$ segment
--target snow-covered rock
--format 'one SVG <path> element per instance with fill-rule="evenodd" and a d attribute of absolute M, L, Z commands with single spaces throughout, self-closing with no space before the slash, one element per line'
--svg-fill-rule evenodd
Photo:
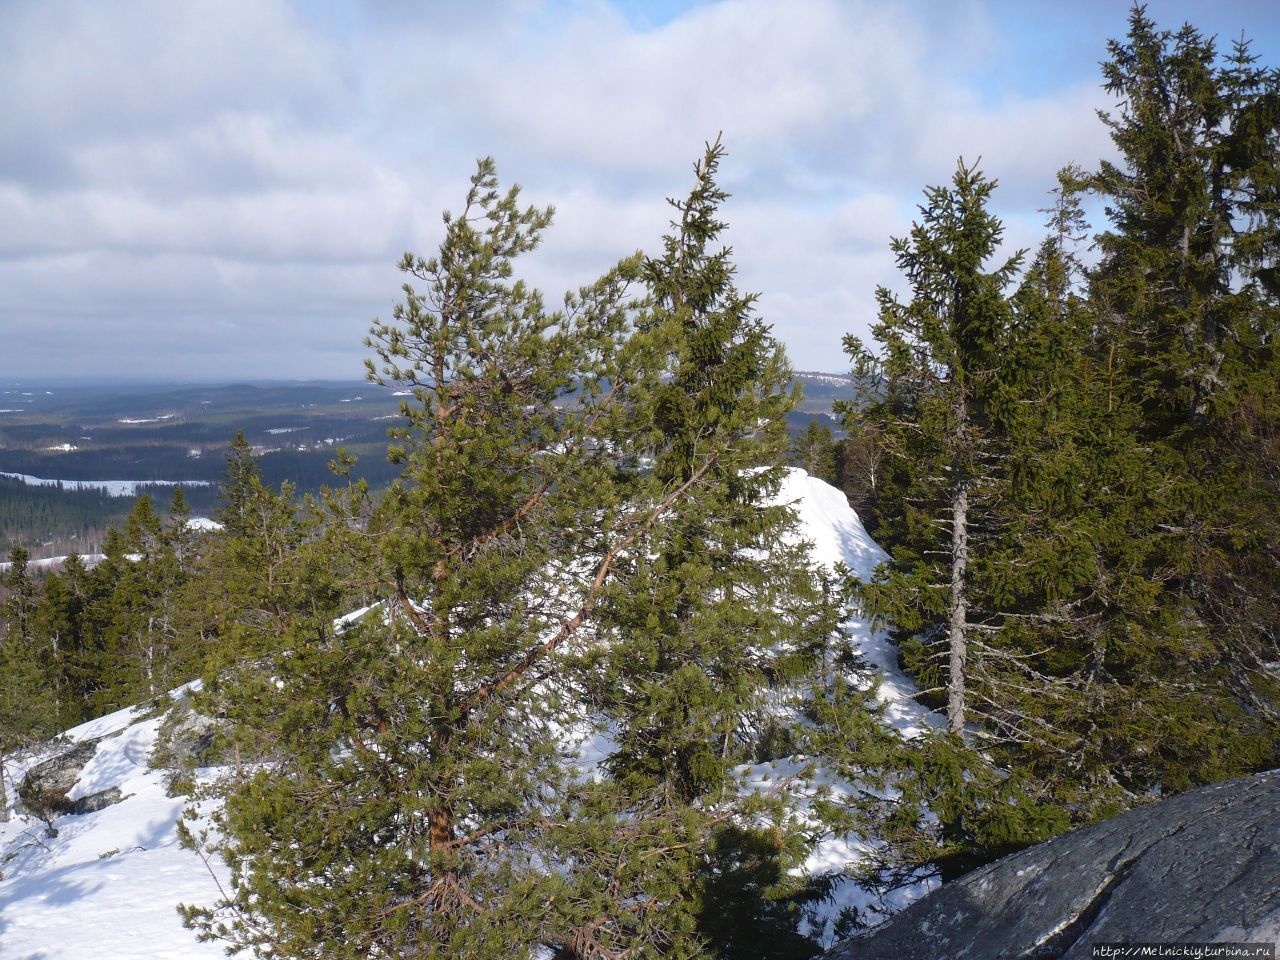
<path fill-rule="evenodd" d="M 126 799 L 96 812 L 56 818 L 57 837 L 49 837 L 44 821 L 20 816 L 0 826 L 0 954 L 7 960 L 136 960 L 153 957 L 168 960 L 210 960 L 224 956 L 220 945 L 199 943 L 182 925 L 175 908 L 179 902 L 211 902 L 228 878 L 222 864 L 211 864 L 212 873 L 197 855 L 180 847 L 175 829 L 184 801 L 166 796 L 163 773 L 147 768 L 161 719 L 125 709 L 68 731 L 65 737 L 74 743 L 98 740 L 97 748 L 66 797 L 73 801 L 117 787 Z M 7 768 L 6 789 L 12 798 L 12 780 L 50 755 L 45 753 Z"/>

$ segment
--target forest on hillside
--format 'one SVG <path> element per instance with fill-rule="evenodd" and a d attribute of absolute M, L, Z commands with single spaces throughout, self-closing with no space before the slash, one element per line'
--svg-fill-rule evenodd
<path fill-rule="evenodd" d="M 1280 81 L 1241 41 L 1222 48 L 1191 26 L 1166 31 L 1135 7 L 1126 37 L 1110 42 L 1102 80 L 1119 105 L 1104 117 L 1119 159 L 1061 171 L 1038 247 L 1000 259 L 1003 226 L 992 210 L 999 174 L 960 160 L 950 182 L 926 188 L 911 231 L 891 241 L 904 288 L 878 290 L 873 342 L 845 339 L 854 385 L 839 407 L 841 437 L 815 423 L 793 442 L 786 425 L 799 400 L 785 356 L 723 247 L 722 143 L 709 143 L 658 251 L 627 257 L 552 308 L 518 273 L 553 218 L 499 183 L 493 160 L 481 160 L 433 256 L 405 255 L 403 301 L 367 335 L 369 380 L 404 393 L 387 452 L 397 478 L 376 498 L 345 450 L 336 452 L 332 486 L 313 496 L 267 479 L 243 435 L 227 449 L 214 530 L 191 530 L 181 496 L 164 512 L 142 497 L 91 569 L 76 559 L 40 580 L 17 549 L 6 574 L 0 670 L 0 753 L 30 746 L 77 722 L 202 678 L 196 706 L 216 723 L 216 770 L 179 770 L 173 788 L 193 798 L 187 843 L 230 864 L 233 882 L 217 902 L 182 906 L 193 933 L 268 957 L 802 958 L 882 917 L 850 910 L 817 932 L 812 911 L 842 882 L 884 894 L 928 876 L 946 881 L 1018 848 L 1189 788 L 1280 765 Z M 867 580 L 819 566 L 796 539 L 796 514 L 776 498 L 789 459 L 841 488 L 890 558 Z M 908 738 L 885 723 L 876 678 L 841 627 L 851 612 L 888 631 L 939 726 Z M 875 840 L 841 875 L 811 876 L 798 869 L 818 840 L 849 834 Z M 598 776 L 580 775 L 581 743 L 603 744 Z M 783 772 L 764 785 L 741 772 L 763 762 Z"/>

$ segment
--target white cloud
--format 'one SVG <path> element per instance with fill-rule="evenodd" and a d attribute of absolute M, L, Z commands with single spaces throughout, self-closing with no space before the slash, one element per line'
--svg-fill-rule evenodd
<path fill-rule="evenodd" d="M 653 250 L 669 218 L 663 196 L 683 193 L 703 141 L 723 129 L 730 152 L 721 180 L 735 195 L 726 208 L 743 288 L 762 291 L 761 306 L 802 368 L 840 368 L 839 336 L 870 321 L 874 286 L 895 280 L 887 239 L 905 229 L 922 186 L 949 178 L 956 156 L 983 154 L 985 171 L 1003 182 L 996 206 L 1010 214 L 1010 242 L 1034 241 L 1034 216 L 1058 166 L 1071 159 L 1092 163 L 1107 145 L 1091 109 L 1101 101 L 1095 87 L 1077 86 L 1033 98 L 984 99 L 970 74 L 995 49 L 990 24 L 969 6 L 926 17 L 918 7 L 832 0 L 728 0 L 702 6 L 657 28 L 639 31 L 605 2 L 565 8 L 523 1 L 482 5 L 386 6 L 326 15 L 277 0 L 10 4 L 0 51 L 0 313 L 6 340 L 0 375 L 31 375 L 49 356 L 40 336 L 62 339 L 61 373 L 93 373 L 104 357 L 129 357 L 132 372 L 179 375 L 184 363 L 214 376 L 327 376 L 358 371 L 360 333 L 374 314 L 386 315 L 399 287 L 393 264 L 404 249 L 428 250 L 438 237 L 439 211 L 460 198 L 475 155 L 494 153 L 502 176 L 526 183 L 529 202 L 557 204 L 559 219 L 529 267 L 552 301 L 641 245 Z"/>

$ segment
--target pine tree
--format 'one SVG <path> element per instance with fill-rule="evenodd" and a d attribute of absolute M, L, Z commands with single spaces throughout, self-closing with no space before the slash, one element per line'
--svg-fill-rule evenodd
<path fill-rule="evenodd" d="M 517 190 L 499 193 L 491 161 L 481 162 L 460 216 L 446 216 L 446 236 L 435 259 L 406 256 L 401 267 L 426 289 L 409 285 L 391 323 L 376 323 L 368 340 L 378 356 L 369 376 L 411 391 L 389 453 L 403 475 L 369 516 L 360 497 L 330 499 L 277 587 L 282 600 L 272 621 L 272 646 L 222 672 L 220 696 L 240 742 L 250 742 L 268 762 L 227 788 L 221 850 L 234 868 L 233 919 L 224 925 L 214 912 L 190 907 L 187 920 L 211 935 L 278 956 L 366 957 L 372 952 L 443 957 L 532 955 L 566 926 L 561 872 L 547 869 L 557 814 L 574 780 L 560 745 L 568 651 L 586 642 L 588 623 L 617 562 L 712 466 L 695 462 L 690 478 L 643 504 L 622 497 L 635 471 L 629 396 L 656 386 L 654 333 L 630 334 L 625 288 L 635 262 L 625 263 L 551 313 L 536 292 L 512 278 L 514 259 L 535 247 L 551 211 L 519 208 Z M 379 601 L 365 616 L 333 623 L 351 597 L 367 590 Z M 251 513 L 238 495 L 229 498 L 228 533 Z M 246 549 L 254 549 L 253 528 L 244 523 Z M 258 576 L 273 576 L 269 550 Z"/>

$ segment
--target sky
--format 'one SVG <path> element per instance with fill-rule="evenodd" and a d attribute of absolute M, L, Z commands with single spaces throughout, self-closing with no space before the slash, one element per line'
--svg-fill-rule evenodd
<path fill-rule="evenodd" d="M 406 250 L 429 255 L 441 240 L 441 211 L 458 207 L 477 157 L 493 155 L 503 184 L 519 183 L 528 203 L 556 205 L 556 222 L 517 270 L 555 303 L 637 249 L 657 251 L 670 215 L 664 198 L 686 194 L 705 141 L 724 135 L 721 185 L 732 194 L 723 211 L 742 289 L 752 292 L 797 369 L 840 372 L 844 333 L 868 334 L 877 285 L 901 288 L 888 243 L 908 230 L 924 186 L 946 182 L 963 156 L 999 182 L 992 206 L 1006 224 L 1005 252 L 1037 245 L 1056 170 L 1070 161 L 1089 167 L 1113 153 L 1096 110 L 1110 107 L 1097 68 L 1108 38 L 1124 35 L 1128 6 L 1121 0 L 1078 2 L 791 0 L 473 0 L 466 2 L 251 0 L 0 0 L 0 379 L 213 381 L 360 377 L 369 322 L 390 316 L 404 279 L 394 266 Z M 1245 31 L 1266 64 L 1280 64 L 1280 3 L 1152 0 L 1148 11 L 1162 27 L 1192 23 L 1227 42 Z"/>

